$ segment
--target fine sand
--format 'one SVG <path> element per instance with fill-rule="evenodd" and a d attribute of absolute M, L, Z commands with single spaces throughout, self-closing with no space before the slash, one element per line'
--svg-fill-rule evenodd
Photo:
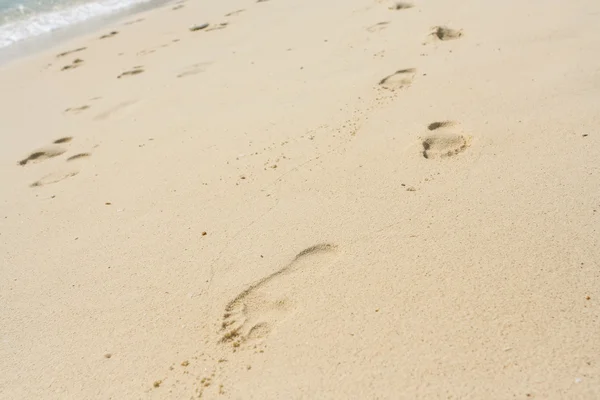
<path fill-rule="evenodd" d="M 599 399 L 600 390 L 600 7 L 598 0 L 466 1 L 423 0 L 401 3 L 367 0 L 271 0 L 187 1 L 173 3 L 123 20 L 97 32 L 0 68 L 0 311 L 0 399 L 215 399 Z"/>

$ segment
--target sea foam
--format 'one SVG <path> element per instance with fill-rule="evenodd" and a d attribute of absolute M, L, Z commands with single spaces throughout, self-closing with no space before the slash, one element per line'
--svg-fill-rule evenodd
<path fill-rule="evenodd" d="M 0 21 L 4 21 L 0 26 L 0 48 L 6 47 L 26 39 L 42 35 L 75 24 L 83 22 L 96 17 L 111 14 L 151 0 L 99 0 L 101 1 L 73 4 L 65 4 L 54 6 L 53 10 L 45 10 L 38 12 L 32 8 L 28 8 L 22 5 L 17 5 L 8 10 L 4 10 L 5 16 L 0 15 Z"/>

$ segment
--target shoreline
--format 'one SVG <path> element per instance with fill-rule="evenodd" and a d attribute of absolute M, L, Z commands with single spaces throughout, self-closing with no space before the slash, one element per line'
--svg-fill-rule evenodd
<path fill-rule="evenodd" d="M 88 20 L 20 41 L 6 47 L 0 49 L 0 69 L 13 63 L 52 51 L 71 42 L 88 39 L 98 34 L 104 30 L 120 26 L 130 18 L 139 15 L 145 15 L 154 11 L 177 3 L 177 0 L 152 0 L 148 2 L 135 5 L 129 8 L 108 14 L 92 17 Z"/>

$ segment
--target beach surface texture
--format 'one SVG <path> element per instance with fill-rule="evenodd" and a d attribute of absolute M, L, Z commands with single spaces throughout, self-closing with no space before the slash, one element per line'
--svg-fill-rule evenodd
<path fill-rule="evenodd" d="M 0 66 L 0 399 L 600 399 L 600 3 L 596 0 L 465 1 L 286 0 L 186 1 L 170 2 Z"/>

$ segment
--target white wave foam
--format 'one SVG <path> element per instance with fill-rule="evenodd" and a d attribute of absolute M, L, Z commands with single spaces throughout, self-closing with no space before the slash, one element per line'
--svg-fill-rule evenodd
<path fill-rule="evenodd" d="M 30 15 L 23 15 L 24 19 L 14 20 L 0 26 L 0 48 L 6 47 L 22 40 L 41 35 L 74 24 L 82 22 L 95 17 L 105 15 L 134 6 L 134 5 L 151 1 L 152 0 L 100 0 L 102 1 L 80 4 L 53 11 Z"/>

